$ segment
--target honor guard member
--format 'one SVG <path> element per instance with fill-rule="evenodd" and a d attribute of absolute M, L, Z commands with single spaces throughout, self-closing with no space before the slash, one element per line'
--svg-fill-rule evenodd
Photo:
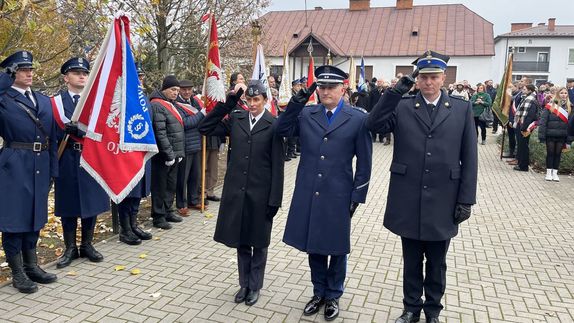
<path fill-rule="evenodd" d="M 8 264 L 12 272 L 12 285 L 22 293 L 32 293 L 38 290 L 36 283 L 46 284 L 57 281 L 56 275 L 46 272 L 39 267 L 37 262 L 36 247 L 40 231 L 47 221 L 48 209 L 48 196 L 51 178 L 58 176 L 56 129 L 49 98 L 41 93 L 31 90 L 33 75 L 33 57 L 29 51 L 17 51 L 0 63 L 0 100 L 0 136 L 5 141 L 0 152 L 0 231 L 2 233 L 2 243 Z"/>
<path fill-rule="evenodd" d="M 314 315 L 325 303 L 324 316 L 326 320 L 333 320 L 339 315 L 338 299 L 342 296 L 346 274 L 347 256 L 350 252 L 351 219 L 359 203 L 365 203 L 371 171 L 372 139 L 365 125 L 367 114 L 352 107 L 343 101 L 344 92 L 343 81 L 348 75 L 334 66 L 320 66 L 314 71 L 317 82 L 308 89 L 302 89 L 292 98 L 286 110 L 278 119 L 277 131 L 279 135 L 287 137 L 299 136 L 301 145 L 301 159 L 298 168 L 296 182 L 283 240 L 287 244 L 308 253 L 314 295 L 304 308 L 304 315 Z M 318 84 L 318 95 L 322 103 L 318 105 L 304 106 Z M 353 177 L 353 160 L 356 156 L 356 169 Z"/>
<path fill-rule="evenodd" d="M 205 135 L 230 136 L 231 146 L 228 167 L 225 177 L 214 240 L 237 250 L 238 266 L 240 288 L 235 297 L 235 302 L 240 303 L 244 301 L 249 307 L 257 302 L 263 283 L 273 220 L 282 202 L 284 174 L 283 141 L 281 137 L 275 134 L 276 119 L 265 108 L 268 99 L 265 86 L 258 80 L 251 80 L 245 93 L 249 111 L 237 107 L 244 89 L 229 93 L 225 103 L 219 103 L 200 124 L 199 131 Z"/>
<path fill-rule="evenodd" d="M 59 128 L 57 135 L 59 143 L 69 134 L 65 148 L 59 160 L 59 176 L 55 181 L 55 215 L 61 218 L 65 249 L 57 264 L 57 268 L 63 268 L 69 266 L 74 259 L 85 257 L 94 262 L 103 262 L 103 256 L 92 245 L 97 215 L 110 210 L 110 200 L 107 194 L 95 180 L 80 165 L 80 160 L 85 132 L 79 130 L 76 124 L 71 123 L 70 120 L 79 101 L 82 92 L 87 81 L 90 65 L 86 59 L 79 57 L 70 59 L 61 66 L 61 71 L 67 88 L 61 91 L 51 99 L 54 118 Z M 81 218 L 81 242 L 79 252 L 76 243 L 76 237 L 78 218 Z"/>
<path fill-rule="evenodd" d="M 438 323 L 442 308 L 441 301 L 446 285 L 446 256 L 451 239 L 458 234 L 458 224 L 470 217 L 471 207 L 475 203 L 477 180 L 477 140 L 471 102 L 449 96 L 442 89 L 449 57 L 428 51 L 413 63 L 418 68 L 412 76 L 403 76 L 394 87 L 386 91 L 369 115 L 367 125 L 372 132 L 379 133 L 393 132 L 395 138 L 389 189 L 383 226 L 401 237 L 404 265 L 403 279 L 404 311 L 396 323 L 419 322 L 421 310 L 425 312 L 426 322 Z M 401 97 L 410 90 L 415 81 L 416 76 L 416 84 L 420 91 L 416 96 Z M 421 299 L 424 290 L 425 302 Z M 425 270 L 423 279 L 423 261 Z"/>

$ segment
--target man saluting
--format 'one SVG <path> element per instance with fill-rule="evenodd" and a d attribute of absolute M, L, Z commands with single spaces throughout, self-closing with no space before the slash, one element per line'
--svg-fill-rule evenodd
<path fill-rule="evenodd" d="M 315 83 L 308 89 L 300 90 L 289 103 L 286 110 L 278 119 L 277 133 L 284 137 L 300 137 L 301 155 L 294 192 L 283 240 L 289 245 L 308 253 L 311 278 L 314 288 L 314 296 L 307 304 L 304 310 L 304 315 L 316 314 L 325 303 L 324 316 L 326 320 L 334 320 L 339 314 L 338 300 L 343 295 L 343 287 L 346 274 L 347 256 L 350 252 L 350 232 L 351 218 L 359 203 L 365 203 L 371 171 L 372 142 L 370 134 L 365 125 L 367 115 L 343 102 L 344 93 L 343 82 L 347 77 L 346 73 L 336 67 L 327 65 L 317 68 L 315 72 L 321 104 L 303 108 L 316 87 Z M 356 171 L 353 177 L 353 157 L 356 157 Z"/>

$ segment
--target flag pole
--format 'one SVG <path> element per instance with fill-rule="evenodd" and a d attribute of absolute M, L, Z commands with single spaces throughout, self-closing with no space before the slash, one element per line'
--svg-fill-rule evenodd
<path fill-rule="evenodd" d="M 62 141 L 61 142 L 58 148 L 57 155 L 58 160 L 60 159 L 63 154 L 64 151 L 67 144 L 69 138 L 69 134 L 66 134 Z"/>
<path fill-rule="evenodd" d="M 501 145 L 500 156 L 500 160 L 504 159 L 503 158 L 503 154 L 505 141 L 506 130 L 506 126 L 503 126 L 502 138 Z"/>
<path fill-rule="evenodd" d="M 206 171 L 206 144 L 207 136 L 203 135 L 202 138 L 202 151 L 201 174 L 201 192 L 200 196 L 201 202 L 201 208 L 200 212 L 203 213 L 205 212 L 205 193 Z M 206 88 L 206 77 L 208 69 L 209 59 L 209 53 L 211 37 L 211 30 L 212 22 L 210 20 L 207 40 L 208 40 L 207 48 L 205 69 L 203 91 L 203 96 L 202 98 L 204 102 L 204 105 L 207 109 L 207 95 L 205 94 Z M 212 12 L 210 19 L 215 19 Z"/>

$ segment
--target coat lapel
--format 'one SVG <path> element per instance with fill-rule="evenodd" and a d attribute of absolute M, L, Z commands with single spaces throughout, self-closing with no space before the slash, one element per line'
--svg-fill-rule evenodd
<path fill-rule="evenodd" d="M 441 100 L 440 98 L 437 114 L 431 126 L 431 131 L 435 129 L 437 127 L 450 115 L 451 111 L 451 106 L 450 99 L 447 93 L 443 91 L 441 95 Z"/>
<path fill-rule="evenodd" d="M 327 130 L 329 126 L 325 115 L 323 111 L 324 107 L 321 105 L 317 105 L 313 107 L 310 108 L 315 110 L 311 112 L 311 118 L 325 130 Z"/>
<path fill-rule="evenodd" d="M 415 101 L 414 112 L 417 117 L 422 124 L 429 128 L 431 127 L 431 121 L 430 117 L 428 113 L 425 109 L 426 109 L 426 105 L 425 104 L 424 99 L 420 93 L 416 95 Z"/>
<path fill-rule="evenodd" d="M 64 110 L 66 117 L 70 119 L 72 116 L 74 112 L 74 107 L 73 100 L 70 95 L 68 91 L 62 91 L 61 94 L 62 99 L 64 108 Z"/>
<path fill-rule="evenodd" d="M 267 110 L 263 112 L 263 116 L 260 119 L 255 125 L 251 131 L 251 135 L 253 135 L 261 131 L 266 129 L 272 124 L 273 120 L 273 118 L 270 113 Z"/>
<path fill-rule="evenodd" d="M 249 113 L 248 112 L 246 113 L 241 113 L 238 117 L 238 123 L 240 128 L 248 135 L 250 135 L 251 132 L 249 123 L 250 121 L 248 117 Z"/>
<path fill-rule="evenodd" d="M 335 118 L 332 122 L 328 127 L 328 129 L 326 133 L 327 134 L 333 131 L 342 125 L 350 119 L 351 115 L 350 111 L 350 107 L 346 105 L 341 106 L 341 111 L 337 111 L 339 112 L 334 116 Z"/>
<path fill-rule="evenodd" d="M 11 88 L 7 90 L 7 94 L 8 94 L 16 101 L 22 104 L 31 110 L 35 112 L 37 112 L 37 108 L 32 104 L 32 102 L 19 92 L 16 90 L 12 88 Z"/>

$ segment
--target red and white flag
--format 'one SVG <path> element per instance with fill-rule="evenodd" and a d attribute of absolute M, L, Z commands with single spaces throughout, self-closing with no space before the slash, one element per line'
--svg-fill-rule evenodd
<path fill-rule="evenodd" d="M 310 52 L 310 60 L 308 68 L 308 70 L 307 85 L 306 83 L 307 88 L 311 87 L 311 86 L 315 81 L 314 70 L 314 60 L 312 55 Z M 315 93 L 313 93 L 309 99 L 307 103 L 307 105 L 312 105 L 317 104 L 317 101 L 315 97 Z"/>
<path fill-rule="evenodd" d="M 205 101 L 206 112 L 210 112 L 218 102 L 225 102 L 225 92 L 221 67 L 218 40 L 218 35 L 215 17 L 213 14 L 207 14 L 202 17 L 202 21 L 207 21 L 203 19 L 206 15 L 210 15 L 206 19 L 210 18 L 209 39 L 207 58 L 206 71 L 203 88 L 203 93 Z"/>
<path fill-rule="evenodd" d="M 144 94 L 138 79 L 129 36 L 129 18 L 123 14 L 118 14 L 111 25 L 105 38 L 79 103 L 71 119 L 78 122 L 78 127 L 86 132 L 80 164 L 102 187 L 116 204 L 121 202 L 138 183 L 144 174 L 146 161 L 158 152 L 149 113 L 149 104 Z"/>

